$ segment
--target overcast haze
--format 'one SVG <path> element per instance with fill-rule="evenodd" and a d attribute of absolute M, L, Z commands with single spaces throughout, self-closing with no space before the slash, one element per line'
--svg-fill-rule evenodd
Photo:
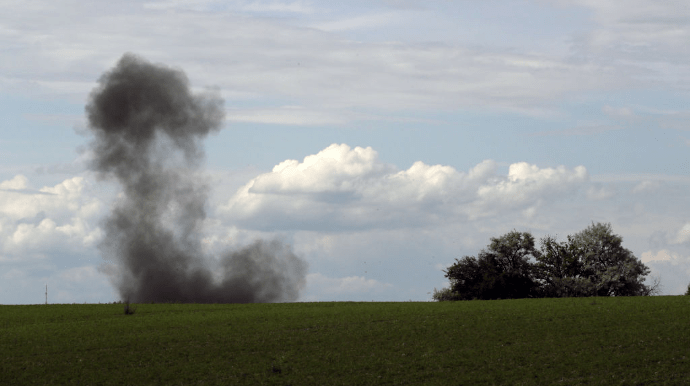
<path fill-rule="evenodd" d="M 92 157 L 84 107 L 100 76 L 128 52 L 185 72 L 195 92 L 218 92 L 224 101 L 225 119 L 219 132 L 203 139 L 206 155 L 202 169 L 210 182 L 202 242 L 205 254 L 246 247 L 259 238 L 281 240 L 309 264 L 301 301 L 356 300 L 430 300 L 432 289 L 447 286 L 442 270 L 464 255 L 475 255 L 494 238 L 513 230 L 530 231 L 537 240 L 550 233 L 562 240 L 596 222 L 609 222 L 624 244 L 661 279 L 663 294 L 683 294 L 690 282 L 690 210 L 687 204 L 690 185 L 690 103 L 690 5 L 685 1 L 613 0 L 497 1 L 349 1 L 340 6 L 326 1 L 212 1 L 196 0 L 89 2 L 85 1 L 1 1 L 0 22 L 0 192 L 0 304 L 43 303 L 46 282 L 50 303 L 113 302 L 119 295 L 98 268 L 104 262 L 97 246 L 104 235 L 103 223 L 121 189 L 115 182 L 101 180 L 88 168 Z"/>

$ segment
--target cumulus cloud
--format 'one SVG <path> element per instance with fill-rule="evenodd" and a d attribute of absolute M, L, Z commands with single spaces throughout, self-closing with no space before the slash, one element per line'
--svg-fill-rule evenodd
<path fill-rule="evenodd" d="M 261 175 L 254 179 L 250 189 L 250 193 L 292 193 L 351 192 L 357 188 L 357 183 L 365 180 L 369 177 L 385 173 L 388 168 L 377 161 L 378 155 L 371 147 L 365 148 L 357 147 L 352 149 L 346 144 L 333 144 L 316 154 L 305 157 L 303 163 L 296 160 L 287 160 L 274 167 L 271 173 Z"/>
<path fill-rule="evenodd" d="M 588 173 L 582 165 L 570 170 L 562 166 L 555 168 L 543 168 L 523 162 L 510 165 L 507 177 L 498 175 L 496 162 L 487 159 L 467 172 L 458 171 L 451 166 L 429 165 L 418 161 L 405 171 L 379 161 L 377 152 L 370 148 L 351 148 L 345 144 L 334 144 L 316 154 L 307 156 L 303 161 L 287 160 L 275 166 L 272 171 L 258 176 L 239 189 L 219 211 L 229 218 L 251 228 L 264 229 L 296 229 L 319 230 L 414 227 L 459 220 L 458 218 L 472 219 L 494 215 L 500 211 L 521 210 L 527 218 L 533 216 L 541 204 L 572 194 L 588 181 Z"/>
<path fill-rule="evenodd" d="M 91 200 L 83 201 L 82 196 L 85 184 L 83 177 L 74 177 L 52 187 L 46 187 L 36 190 L 30 190 L 27 178 L 22 175 L 18 175 L 11 179 L 0 183 L 0 213 L 15 220 L 32 217 L 41 212 L 48 211 L 62 214 L 80 211 L 82 215 L 91 215 L 99 209 L 99 202 Z"/>
<path fill-rule="evenodd" d="M 65 180 L 59 184 L 38 189 L 31 189 L 27 178 L 20 174 L 11 179 L 0 183 L 0 260 L 17 260 L 26 259 L 32 256 L 45 256 L 45 252 L 58 250 L 62 247 L 92 247 L 101 236 L 100 228 L 95 225 L 96 217 L 104 209 L 101 201 L 85 193 L 86 185 L 83 177 L 75 177 Z"/>
<path fill-rule="evenodd" d="M 506 179 L 495 184 L 481 186 L 478 191 L 479 196 L 490 203 L 497 202 L 502 202 L 510 204 L 530 202 L 542 195 L 550 193 L 560 193 L 566 191 L 571 187 L 587 181 L 588 176 L 585 166 L 578 166 L 571 171 L 562 166 L 555 169 L 551 168 L 540 169 L 537 165 L 531 165 L 525 162 L 511 164 Z"/>
<path fill-rule="evenodd" d="M 10 180 L 0 182 L 0 189 L 2 190 L 19 191 L 28 188 L 28 179 L 22 175 L 18 175 Z"/>

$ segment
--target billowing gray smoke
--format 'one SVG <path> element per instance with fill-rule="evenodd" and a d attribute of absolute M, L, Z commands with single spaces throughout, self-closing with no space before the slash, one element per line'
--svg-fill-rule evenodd
<path fill-rule="evenodd" d="M 305 282 L 306 263 L 295 255 L 289 247 L 277 242 L 258 241 L 242 250 L 228 253 L 218 259 L 204 256 L 201 244 L 201 228 L 203 224 L 208 187 L 198 172 L 204 154 L 199 142 L 208 134 L 219 130 L 224 117 L 223 100 L 215 93 L 192 95 L 184 72 L 159 65 L 155 65 L 131 54 L 125 54 L 114 68 L 99 79 L 99 86 L 93 90 L 86 108 L 90 129 L 96 138 L 92 143 L 95 156 L 93 167 L 104 178 L 116 178 L 124 188 L 105 224 L 105 237 L 100 247 L 110 265 L 105 269 L 123 300 L 135 302 L 173 302 L 230 303 L 295 301 Z"/>

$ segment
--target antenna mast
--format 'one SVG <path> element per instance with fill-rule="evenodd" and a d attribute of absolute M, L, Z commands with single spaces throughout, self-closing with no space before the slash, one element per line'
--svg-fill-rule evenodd
<path fill-rule="evenodd" d="M 45 303 L 47 306 L 47 284 L 46 282 L 46 286 L 45 299 Z"/>

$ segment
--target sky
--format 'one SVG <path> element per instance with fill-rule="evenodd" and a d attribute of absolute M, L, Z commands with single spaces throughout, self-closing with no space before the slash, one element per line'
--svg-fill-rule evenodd
<path fill-rule="evenodd" d="M 313 1 L 185 0 L 92 2 L 32 0 L 0 2 L 0 247 L 0 304 L 43 304 L 46 284 L 50 303 L 93 303 L 118 301 L 118 295 L 103 272 L 99 242 L 104 238 L 103 223 L 121 189 L 115 181 L 101 179 L 88 165 L 93 156 L 84 107 L 99 78 L 127 52 L 185 72 L 195 92 L 218 92 L 224 98 L 226 117 L 221 131 L 206 138 L 203 172 L 211 187 L 202 242 L 207 253 L 246 246 L 260 238 L 286 242 L 310 267 L 299 301 L 429 301 L 433 290 L 448 286 L 443 270 L 465 255 L 475 255 L 494 238 L 514 230 L 531 233 L 537 239 L 553 234 L 560 241 L 596 222 L 610 223 L 623 242 L 661 282 L 663 295 L 684 294 L 690 282 L 690 127 L 685 123 L 690 117 L 690 6 L 686 1 L 540 0 L 424 0 Z"/>

